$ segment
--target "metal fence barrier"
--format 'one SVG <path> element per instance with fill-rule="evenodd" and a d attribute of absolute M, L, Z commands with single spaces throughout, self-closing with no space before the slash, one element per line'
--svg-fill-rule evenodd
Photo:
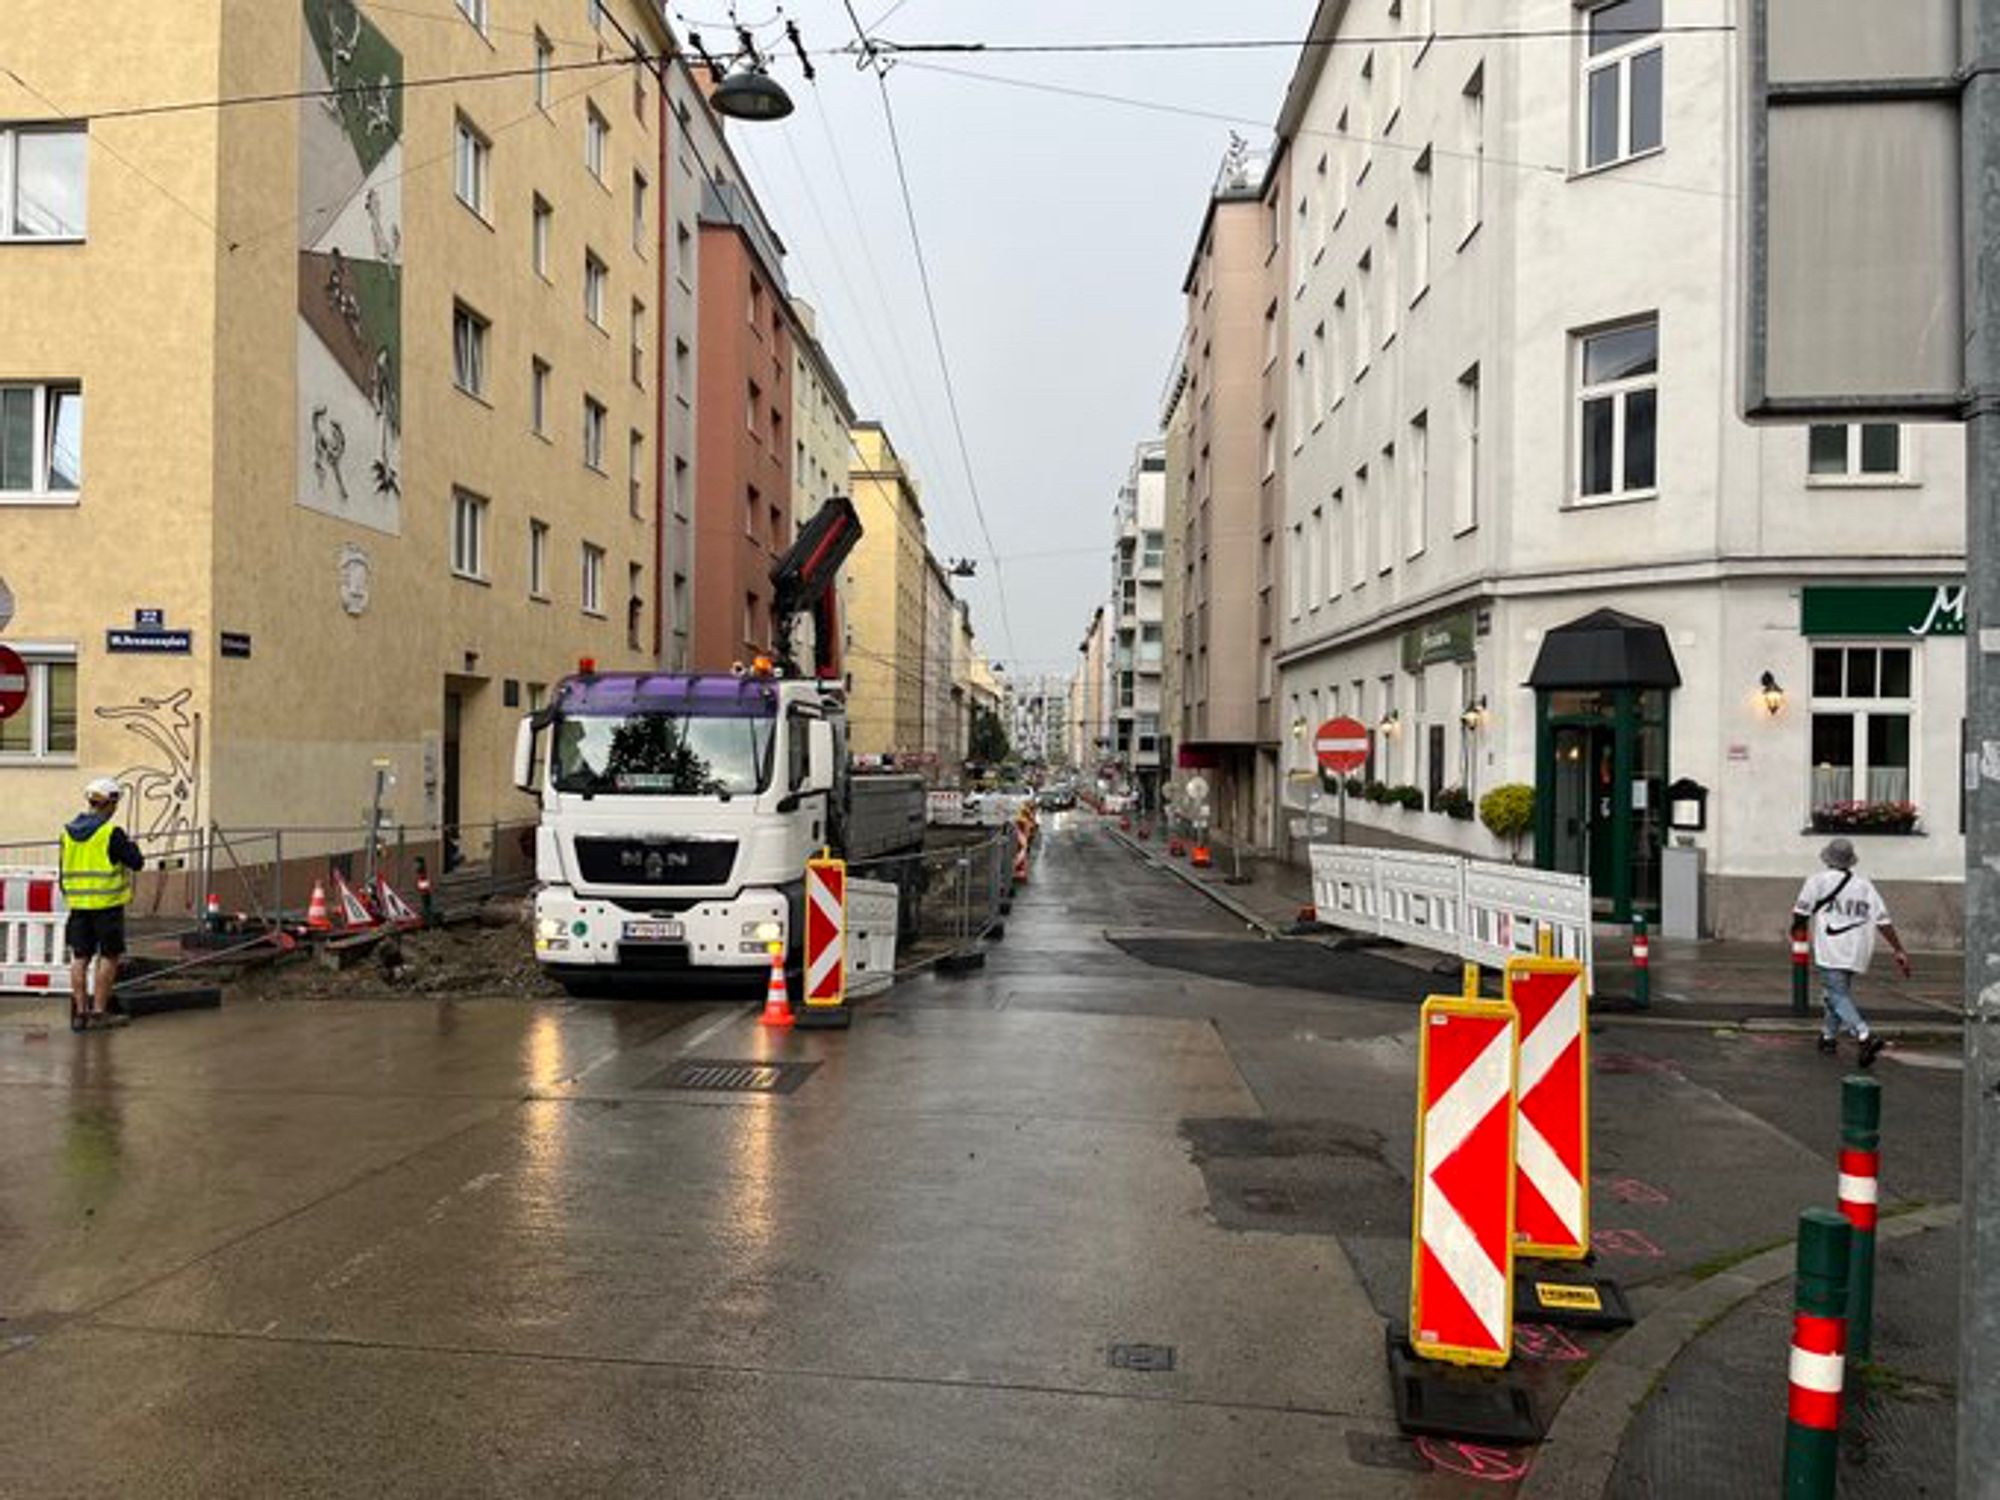
<path fill-rule="evenodd" d="M 1534 956 L 1542 930 L 1550 933 L 1555 956 L 1580 960 L 1594 977 L 1591 893 L 1587 877 L 1444 855 L 1318 843 L 1310 848 L 1317 919 L 1329 925 L 1378 936 L 1497 968 L 1514 956 Z"/>
<path fill-rule="evenodd" d="M 965 829 L 960 836 L 943 835 L 948 840 L 918 853 L 851 863 L 850 879 L 888 884 L 896 888 L 899 911 L 899 939 L 895 962 L 898 974 L 976 952 L 984 939 L 999 935 L 1013 897 L 1012 830 Z"/>

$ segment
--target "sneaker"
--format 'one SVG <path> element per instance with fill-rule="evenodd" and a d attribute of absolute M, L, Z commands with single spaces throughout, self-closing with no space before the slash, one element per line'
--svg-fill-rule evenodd
<path fill-rule="evenodd" d="M 1823 1035 L 1817 1039 L 1817 1049 L 1820 1053 L 1830 1055 L 1835 1054 L 1837 1050 L 1837 1038 Z"/>
<path fill-rule="evenodd" d="M 1859 1066 L 1865 1069 L 1871 1066 L 1883 1049 L 1885 1044 L 1881 1038 L 1873 1034 L 1861 1040 L 1859 1048 Z"/>

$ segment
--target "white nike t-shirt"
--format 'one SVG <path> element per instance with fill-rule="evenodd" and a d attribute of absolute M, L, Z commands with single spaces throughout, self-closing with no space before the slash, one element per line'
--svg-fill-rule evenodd
<path fill-rule="evenodd" d="M 1891 921 L 1887 907 L 1872 881 L 1860 873 L 1826 869 L 1806 879 L 1794 907 L 1795 915 L 1804 916 L 1821 907 L 1812 918 L 1814 961 L 1821 968 L 1865 972 L 1874 952 L 1876 928 Z M 1831 896 L 1831 903 L 1820 907 L 1821 902 Z"/>

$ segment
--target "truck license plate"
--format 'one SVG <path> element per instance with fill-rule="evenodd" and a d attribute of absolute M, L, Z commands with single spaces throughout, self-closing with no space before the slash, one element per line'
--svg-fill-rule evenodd
<path fill-rule="evenodd" d="M 684 939 L 684 925 L 679 921 L 656 921 L 626 921 L 623 926 L 623 936 L 626 941 L 659 942 L 680 941 Z"/>

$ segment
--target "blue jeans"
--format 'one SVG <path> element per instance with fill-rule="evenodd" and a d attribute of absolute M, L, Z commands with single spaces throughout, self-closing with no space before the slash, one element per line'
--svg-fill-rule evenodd
<path fill-rule="evenodd" d="M 1824 1035 L 1830 1038 L 1837 1037 L 1842 1030 L 1850 1032 L 1860 1039 L 1868 1038 L 1869 1028 L 1854 1000 L 1851 991 L 1855 973 L 1848 970 L 1821 968 L 1819 972 L 1822 980 L 1825 1015 Z"/>

